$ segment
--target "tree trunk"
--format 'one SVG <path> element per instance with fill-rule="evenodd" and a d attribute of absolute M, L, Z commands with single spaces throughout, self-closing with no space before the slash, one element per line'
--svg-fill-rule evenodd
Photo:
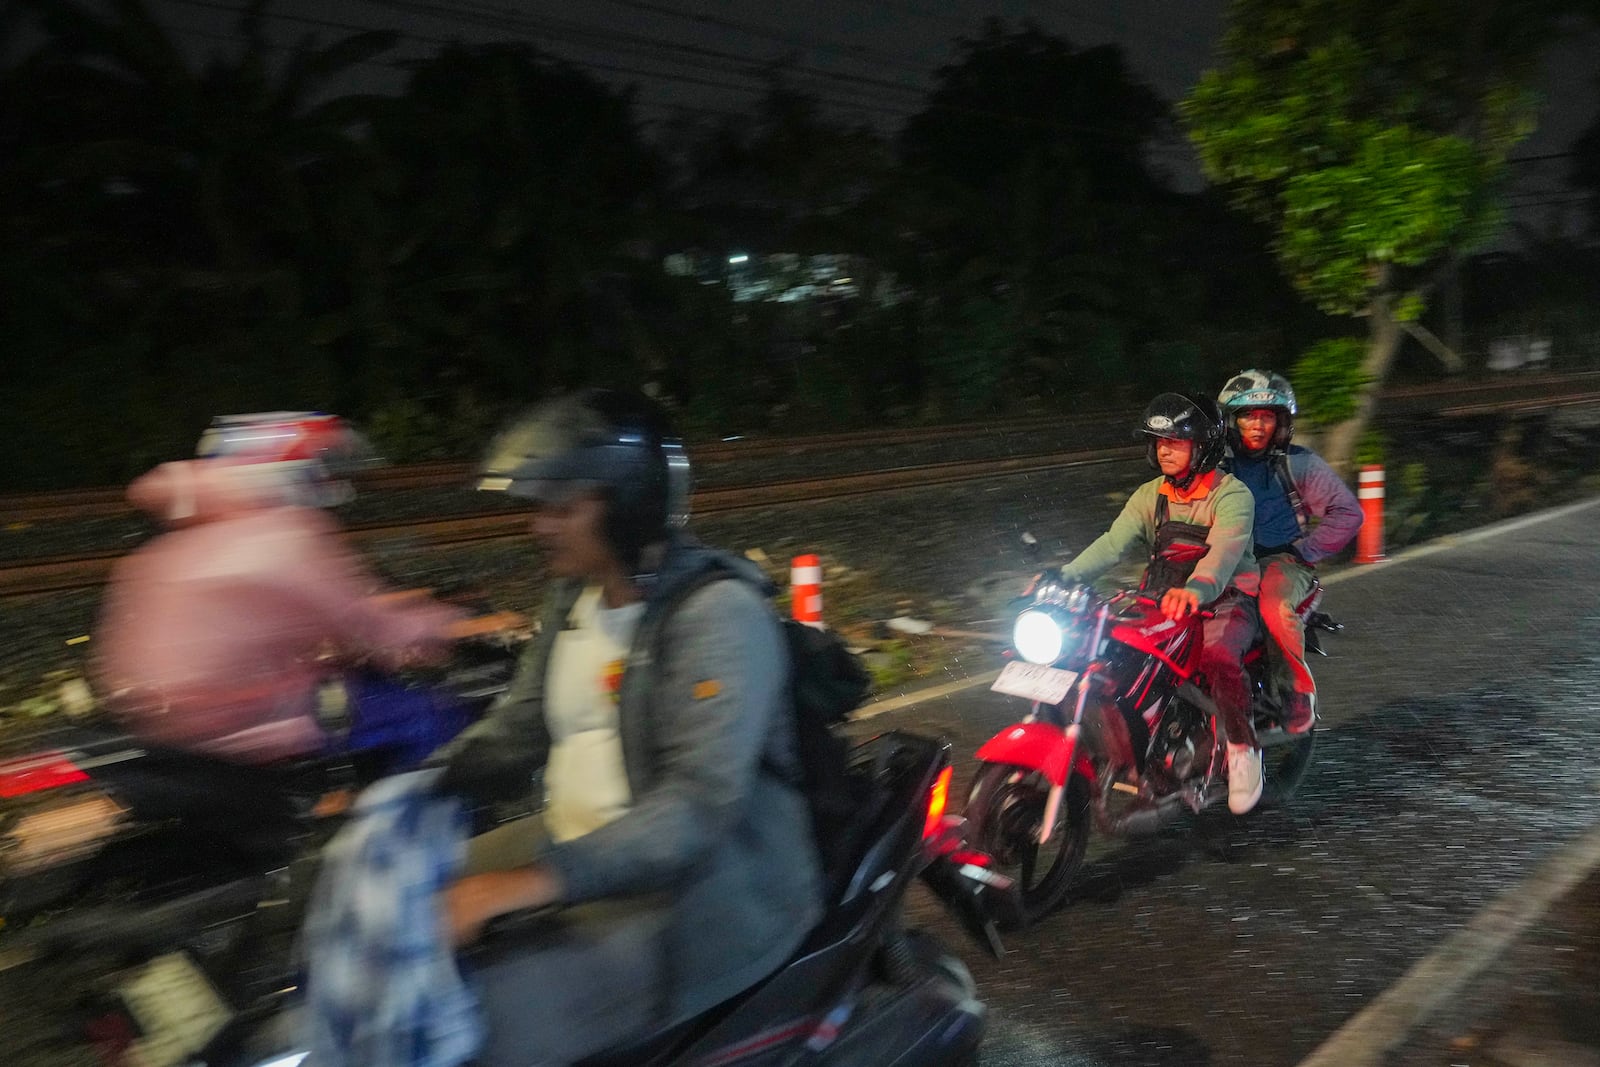
<path fill-rule="evenodd" d="M 1323 458 L 1347 479 L 1351 476 L 1357 447 L 1376 410 L 1383 386 L 1402 338 L 1402 330 L 1392 315 L 1392 298 L 1387 293 L 1374 296 L 1369 305 L 1369 340 L 1367 352 L 1361 366 L 1361 373 L 1364 383 L 1357 398 L 1355 412 L 1350 418 L 1330 429 L 1324 439 Z"/>

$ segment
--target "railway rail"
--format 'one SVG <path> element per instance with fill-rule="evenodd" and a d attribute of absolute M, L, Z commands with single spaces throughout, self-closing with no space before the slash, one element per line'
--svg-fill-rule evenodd
<path fill-rule="evenodd" d="M 1142 446 L 1046 453 L 981 460 L 961 460 L 836 476 L 704 489 L 693 494 L 692 507 L 695 514 L 706 515 L 803 502 L 831 500 L 874 493 L 939 486 L 994 477 L 1051 471 L 1137 459 L 1145 453 Z M 359 545 L 403 539 L 426 547 L 453 547 L 522 537 L 528 533 L 527 509 L 502 509 L 496 511 L 391 523 L 358 524 L 346 528 L 346 537 Z M 0 597 L 15 597 L 93 588 L 103 583 L 123 551 L 108 550 L 73 555 L 37 558 L 0 566 Z"/>
<path fill-rule="evenodd" d="M 939 441 L 1025 433 L 1032 429 L 1126 418 L 1126 412 L 1106 410 L 993 421 L 856 431 L 785 438 L 725 440 L 698 444 L 692 450 L 697 466 L 780 455 L 791 455 L 856 448 L 864 450 Z M 1394 413 L 1431 414 L 1450 417 L 1534 411 L 1548 408 L 1600 403 L 1600 372 L 1578 372 L 1510 378 L 1490 383 L 1443 382 L 1392 389 L 1384 397 L 1384 407 Z M 53 492 L 0 496 L 0 523 L 120 517 L 131 513 L 122 487 L 100 487 Z M 442 488 L 466 484 L 472 478 L 472 465 L 458 462 L 434 462 L 380 468 L 361 476 L 362 487 L 369 491 Z"/>

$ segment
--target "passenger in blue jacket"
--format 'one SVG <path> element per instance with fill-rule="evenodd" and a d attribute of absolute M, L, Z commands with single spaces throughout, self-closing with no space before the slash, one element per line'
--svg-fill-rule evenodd
<path fill-rule="evenodd" d="M 1301 734 L 1311 729 L 1316 719 L 1315 682 L 1306 661 L 1304 625 L 1297 609 L 1311 590 L 1316 563 L 1342 550 L 1355 537 L 1363 518 L 1357 499 L 1336 472 L 1311 449 L 1290 444 L 1297 406 L 1293 387 L 1284 377 L 1268 370 L 1248 369 L 1234 376 L 1221 391 L 1217 400 L 1228 422 L 1231 454 L 1224 466 L 1250 489 L 1255 499 L 1254 552 L 1260 568 L 1259 606 L 1262 620 L 1283 658 L 1291 690 L 1286 699 L 1286 731 Z"/>

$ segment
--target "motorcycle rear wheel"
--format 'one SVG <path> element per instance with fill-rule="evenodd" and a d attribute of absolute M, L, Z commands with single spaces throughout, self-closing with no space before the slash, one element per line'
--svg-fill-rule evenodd
<path fill-rule="evenodd" d="M 976 846 L 993 857 L 998 871 L 1017 880 L 1022 898 L 1022 925 L 1032 925 L 1060 904 L 1066 897 L 1070 884 L 1087 851 L 1090 822 L 1090 783 L 1075 773 L 1067 783 L 1055 828 L 1048 843 L 1040 847 L 1038 837 L 1051 786 L 1049 780 L 1037 770 L 1012 764 L 984 763 L 976 775 L 965 810 Z M 1040 872 L 1041 851 L 1048 857 Z"/>

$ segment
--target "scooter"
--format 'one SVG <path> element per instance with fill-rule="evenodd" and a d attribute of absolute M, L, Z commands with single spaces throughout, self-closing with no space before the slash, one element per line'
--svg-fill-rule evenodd
<path fill-rule="evenodd" d="M 945 813 L 952 767 L 948 743 L 905 733 L 886 733 L 853 748 L 849 771 L 860 801 L 826 872 L 827 903 L 823 917 L 788 963 L 760 984 L 690 1021 L 585 1061 L 581 1067 L 655 1067 L 797 1063 L 849 1067 L 965 1067 L 976 1063 L 987 1015 L 967 968 L 930 934 L 904 927 L 903 900 L 908 887 L 919 879 L 944 901 L 986 949 L 1001 951 L 995 929 L 1016 923 L 1020 906 L 1014 882 L 992 870 L 987 857 L 966 848 L 963 818 Z M 202 986 L 203 992 L 173 993 L 188 1004 L 222 1005 L 215 1033 L 184 1062 L 231 1067 L 291 1067 L 310 1054 L 282 1042 L 273 1024 L 297 995 L 292 970 L 246 975 L 209 962 L 190 946 L 170 982 Z M 133 1019 L 137 1005 L 128 997 L 113 1013 L 121 1025 L 99 1020 L 99 1028 L 153 1040 L 151 1019 Z M 515 951 L 516 938 L 529 932 L 515 924 L 488 932 L 478 952 Z M 537 925 L 536 913 L 518 922 Z"/>
<path fill-rule="evenodd" d="M 480 715 L 510 683 L 521 642 L 505 634 L 457 641 L 447 667 L 400 676 L 353 668 L 326 689 L 322 716 L 330 741 L 323 753 L 281 765 L 246 765 L 143 742 L 110 721 L 62 727 L 39 739 L 29 753 L 0 763 L 0 923 L 15 929 L 50 909 L 108 903 L 113 907 L 143 907 L 281 869 L 327 834 L 339 809 L 336 800 L 382 776 L 411 768 Z"/>

